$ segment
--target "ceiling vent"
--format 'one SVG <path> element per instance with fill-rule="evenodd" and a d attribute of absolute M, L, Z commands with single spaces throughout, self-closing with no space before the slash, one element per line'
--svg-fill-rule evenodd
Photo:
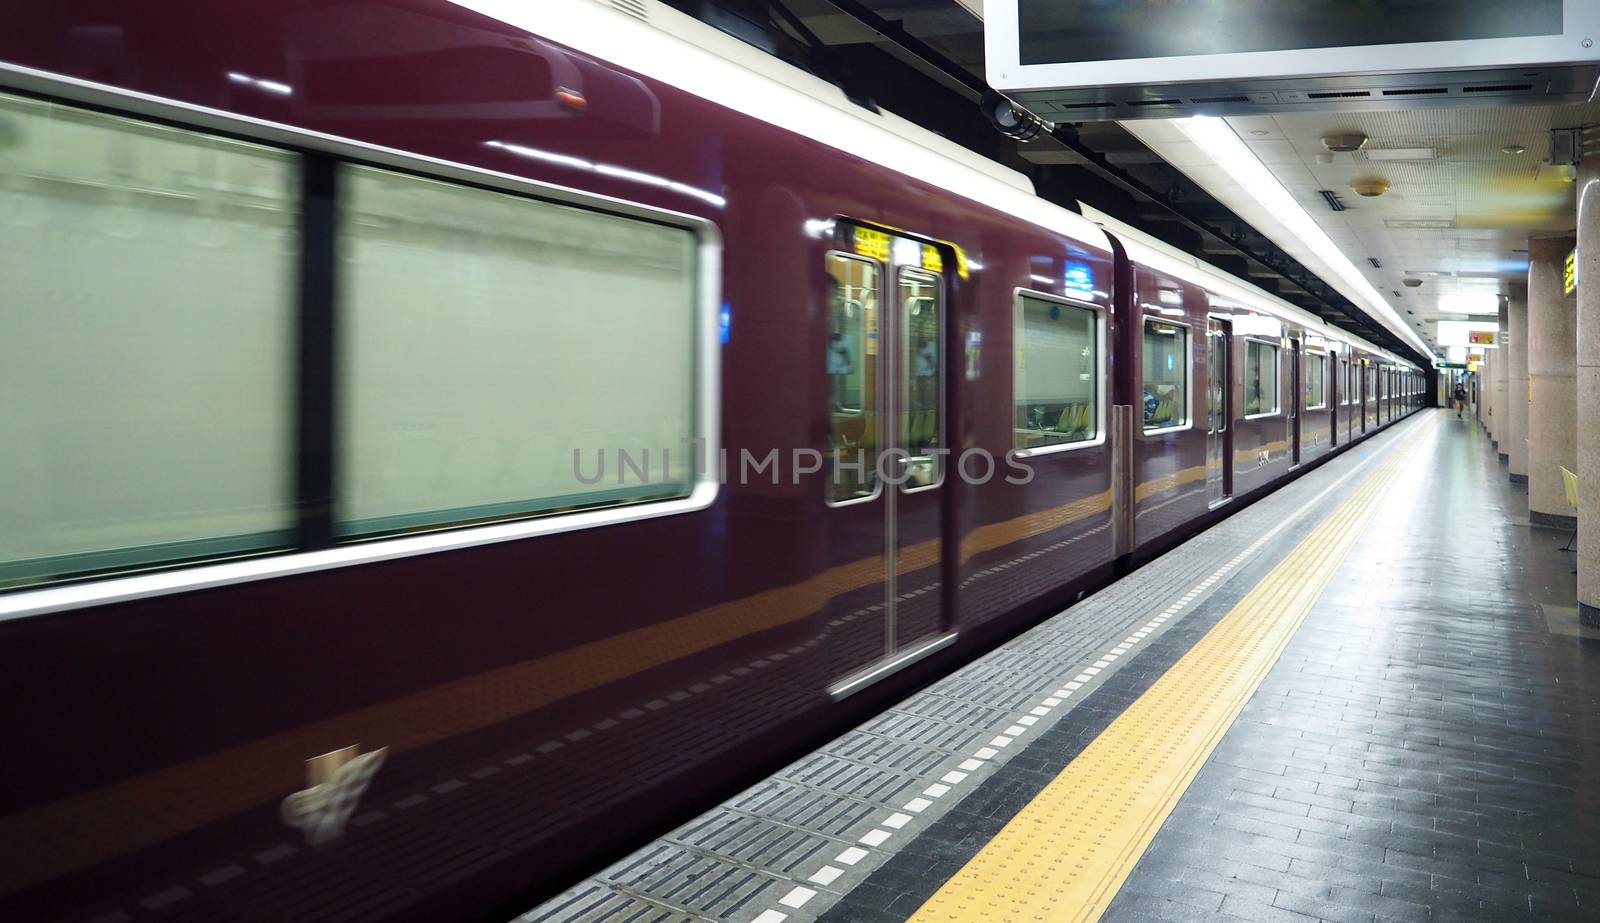
<path fill-rule="evenodd" d="M 1528 83 L 1519 84 L 1492 84 L 1463 86 L 1462 93 L 1495 93 L 1499 94 L 1510 93 L 1525 93 L 1533 90 L 1533 85 Z"/>
<path fill-rule="evenodd" d="M 1447 94 L 1449 91 L 1447 87 L 1416 87 L 1414 88 L 1407 88 L 1385 89 L 1381 91 L 1383 97 L 1400 97 L 1434 95 Z"/>
<path fill-rule="evenodd" d="M 1373 268 L 1377 269 L 1381 269 L 1381 263 L 1377 258 L 1373 257 L 1367 257 L 1368 261 Z"/>
<path fill-rule="evenodd" d="M 1345 211 L 1347 207 L 1333 190 L 1323 189 L 1318 192 L 1324 199 L 1332 211 L 1339 212 Z"/>
<path fill-rule="evenodd" d="M 649 17 L 645 0 L 610 0 L 611 6 L 619 11 L 644 21 L 648 21 Z"/>

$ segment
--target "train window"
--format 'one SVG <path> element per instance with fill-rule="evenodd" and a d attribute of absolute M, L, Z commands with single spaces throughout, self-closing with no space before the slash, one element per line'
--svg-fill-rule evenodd
<path fill-rule="evenodd" d="M 1246 359 L 1244 376 L 1245 396 L 1245 415 L 1249 417 L 1275 414 L 1280 411 L 1279 388 L 1280 365 L 1279 360 L 1279 347 L 1254 340 L 1246 340 Z"/>
<path fill-rule="evenodd" d="M 1354 371 L 1355 367 L 1347 360 L 1342 363 L 1343 367 L 1343 378 L 1340 399 L 1340 403 L 1346 405 L 1352 404 L 1355 400 L 1358 389 L 1357 381 Z"/>
<path fill-rule="evenodd" d="M 936 485 L 942 478 L 942 467 L 937 463 L 934 452 L 943 445 L 942 392 L 944 364 L 942 351 L 943 307 L 939 275 L 922 270 L 902 269 L 899 281 L 900 317 L 902 350 L 899 360 L 902 409 L 899 414 L 902 432 L 900 444 L 910 456 L 906 485 L 910 489 Z"/>
<path fill-rule="evenodd" d="M 1143 425 L 1146 432 L 1185 426 L 1189 421 L 1189 327 L 1147 318 L 1143 326 Z"/>
<path fill-rule="evenodd" d="M 1014 427 L 1016 448 L 1030 449 L 1095 441 L 1099 433 L 1099 319 L 1095 310 L 1029 293 L 1020 293 L 1015 308 Z"/>
<path fill-rule="evenodd" d="M 827 258 L 829 328 L 826 360 L 830 412 L 828 502 L 839 502 L 873 495 L 877 492 L 878 394 L 879 266 L 873 261 L 831 252 Z"/>
<path fill-rule="evenodd" d="M 1327 386 L 1325 373 L 1326 365 L 1326 357 L 1324 353 L 1308 351 L 1304 355 L 1305 362 L 1304 381 L 1304 405 L 1307 410 L 1322 409 L 1328 407 Z"/>
<path fill-rule="evenodd" d="M 686 496 L 694 481 L 696 418 L 696 237 L 683 228 L 372 168 L 351 166 L 341 176 L 337 530 L 343 536 L 377 534 Z"/>
<path fill-rule="evenodd" d="M 263 146 L 0 93 L 4 148 L 0 161 L 0 274 L 7 323 L 0 344 L 0 553 L 0 587 L 285 546 L 294 522 L 294 368 L 298 159 Z"/>

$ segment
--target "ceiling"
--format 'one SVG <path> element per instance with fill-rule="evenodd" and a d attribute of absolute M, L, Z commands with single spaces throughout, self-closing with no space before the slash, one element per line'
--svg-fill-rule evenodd
<path fill-rule="evenodd" d="M 1496 295 L 1509 293 L 1512 283 L 1526 279 L 1528 237 L 1569 235 L 1575 223 L 1574 186 L 1558 171 L 1540 169 L 1550 157 L 1551 131 L 1600 123 L 1600 103 L 1582 105 L 1506 107 L 1229 117 L 1227 122 L 1348 258 L 1430 344 L 1436 343 L 1436 320 L 1496 313 Z M 1180 132 L 1166 123 L 1125 124 L 1150 148 L 1225 203 L 1237 197 L 1226 174 Z M 1331 133 L 1363 133 L 1370 139 L 1359 152 L 1329 154 L 1320 139 Z M 1386 179 L 1389 191 L 1371 199 L 1352 191 L 1353 180 Z M 1271 216 L 1244 215 L 1273 237 Z M 1335 212 L 1320 191 L 1332 191 L 1346 208 Z M 1423 285 L 1411 289 L 1401 283 L 1405 277 L 1422 278 Z M 1406 148 L 1402 160 L 1373 159 Z"/>
<path fill-rule="evenodd" d="M 1494 298 L 1526 275 L 1527 237 L 1561 233 L 1574 227 L 1571 183 L 1540 177 L 1539 165 L 1550 155 L 1550 130 L 1600 123 L 1600 104 L 1372 112 L 1338 112 L 1229 117 L 1228 122 L 1344 254 L 1428 343 L 1436 343 L 1436 319 L 1462 317 L 1461 308 L 1494 311 Z M 1017 146 L 994 133 L 970 104 L 971 86 L 984 76 L 981 0 L 668 0 L 684 8 L 736 5 L 752 20 L 779 3 L 856 72 L 854 89 L 879 99 L 886 107 L 993 158 L 1030 172 L 1041 195 L 1074 208 L 1080 199 L 1290 300 L 1354 333 L 1414 356 L 1413 348 L 1364 310 L 1348 285 L 1171 124 L 1159 121 L 1078 123 L 1030 145 Z M 1370 139 L 1362 153 L 1334 155 L 1324 164 L 1321 136 L 1333 131 L 1365 133 Z M 1433 148 L 1438 155 L 1427 159 L 1374 161 L 1366 154 L 1392 148 Z M 1351 191 L 1351 180 L 1380 176 L 1391 184 L 1384 196 L 1366 199 Z M 1335 192 L 1346 209 L 1335 213 L 1320 193 Z M 1409 274 L 1424 279 L 1414 290 L 1400 283 Z M 1501 152 L 1510 144 L 1525 148 L 1521 155 Z"/>

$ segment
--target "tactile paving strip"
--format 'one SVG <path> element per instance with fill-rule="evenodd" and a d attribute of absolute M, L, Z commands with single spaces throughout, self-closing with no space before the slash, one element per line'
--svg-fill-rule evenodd
<path fill-rule="evenodd" d="M 1188 785 L 1283 650 L 1373 516 L 1389 486 L 1421 441 L 1415 433 L 1408 448 L 1392 457 L 1301 542 L 1206 635 L 1100 735 L 910 918 L 921 923 L 976 920 L 985 923 L 1076 923 L 1098 919 Z"/>

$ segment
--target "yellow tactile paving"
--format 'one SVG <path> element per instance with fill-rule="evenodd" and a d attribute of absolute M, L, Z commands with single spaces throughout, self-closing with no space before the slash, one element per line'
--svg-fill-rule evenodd
<path fill-rule="evenodd" d="M 920 923 L 1079 923 L 1098 919 L 1218 742 L 1271 668 L 1373 516 L 1389 486 L 1425 435 L 1425 429 L 1377 469 L 1162 677 L 1122 714 L 909 919 Z"/>

